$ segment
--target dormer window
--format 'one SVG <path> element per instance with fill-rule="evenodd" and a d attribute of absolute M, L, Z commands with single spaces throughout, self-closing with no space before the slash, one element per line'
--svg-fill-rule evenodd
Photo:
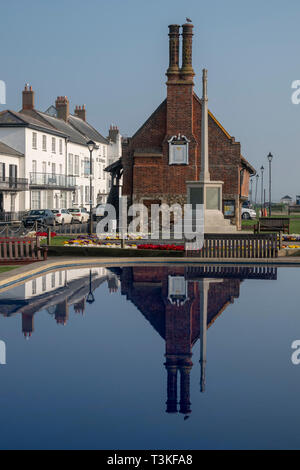
<path fill-rule="evenodd" d="M 180 134 L 176 136 L 172 136 L 170 140 L 168 140 L 169 146 L 169 165 L 187 165 L 189 162 L 188 156 L 189 154 L 188 147 L 190 141 L 184 136 Z"/>

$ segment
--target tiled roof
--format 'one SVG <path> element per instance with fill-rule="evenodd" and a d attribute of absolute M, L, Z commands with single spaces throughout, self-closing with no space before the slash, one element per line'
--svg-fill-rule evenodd
<path fill-rule="evenodd" d="M 71 142 L 79 144 L 86 145 L 87 141 L 91 139 L 85 137 L 79 132 L 69 123 L 63 120 L 38 111 L 37 113 L 39 114 L 42 119 L 44 119 L 49 122 L 49 124 L 61 132 L 62 132 L 68 136 Z"/>
<path fill-rule="evenodd" d="M 10 147 L 4 143 L 5 142 L 0 141 L 0 154 L 3 155 L 15 156 L 19 157 L 23 157 L 24 155 L 16 150 Z"/>
<path fill-rule="evenodd" d="M 46 122 L 42 122 L 34 115 L 27 113 L 22 113 L 9 110 L 6 110 L 0 113 L 0 126 L 28 126 L 36 129 L 40 129 L 43 131 L 47 131 L 52 132 L 56 129 Z"/>
<path fill-rule="evenodd" d="M 72 126 L 83 135 L 87 137 L 90 141 L 90 139 L 97 142 L 105 144 L 108 144 L 108 140 L 104 137 L 95 129 L 88 123 L 80 118 L 76 116 L 72 115 L 70 115 L 68 121 L 71 126 Z"/>

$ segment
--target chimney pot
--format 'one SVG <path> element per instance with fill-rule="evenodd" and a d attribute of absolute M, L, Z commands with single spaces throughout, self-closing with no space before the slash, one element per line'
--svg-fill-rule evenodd
<path fill-rule="evenodd" d="M 65 96 L 61 96 L 56 98 L 55 106 L 57 111 L 57 117 L 60 119 L 62 119 L 67 122 L 69 117 L 69 101 L 67 97 Z"/>
<path fill-rule="evenodd" d="M 24 89 L 22 93 L 22 110 L 33 110 L 34 108 L 34 91 L 32 90 L 32 86 L 29 87 L 29 84 L 26 84 Z"/>
<path fill-rule="evenodd" d="M 193 82 L 193 78 L 195 74 L 192 65 L 192 46 L 193 26 L 191 23 L 187 23 L 182 26 L 182 35 L 183 39 L 182 48 L 182 67 L 180 71 L 181 78 L 184 80 L 188 80 Z"/>
<path fill-rule="evenodd" d="M 86 112 L 85 105 L 81 106 L 81 105 L 77 106 L 76 105 L 75 112 L 74 110 L 75 115 L 84 121 L 86 121 Z"/>
<path fill-rule="evenodd" d="M 168 81 L 178 79 L 179 71 L 179 25 L 174 24 L 169 26 L 169 67 L 166 74 L 168 78 Z"/>

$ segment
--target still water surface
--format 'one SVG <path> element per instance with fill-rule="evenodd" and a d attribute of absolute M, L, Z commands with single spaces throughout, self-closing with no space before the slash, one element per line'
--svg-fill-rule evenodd
<path fill-rule="evenodd" d="M 300 448 L 300 367 L 292 363 L 292 342 L 300 338 L 300 269 L 286 268 L 264 270 L 187 267 L 169 264 L 164 266 L 135 266 L 109 269 L 101 267 L 55 271 L 0 293 L 0 339 L 6 343 L 6 365 L 0 365 L 0 406 L 1 412 L 0 449 L 74 449 L 179 449 Z"/>

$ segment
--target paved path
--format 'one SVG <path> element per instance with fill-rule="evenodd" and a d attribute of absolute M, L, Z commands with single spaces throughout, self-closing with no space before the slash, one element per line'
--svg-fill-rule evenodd
<path fill-rule="evenodd" d="M 120 259 L 112 258 L 88 258 L 54 257 L 47 260 L 43 261 L 21 266 L 11 271 L 0 274 L 0 291 L 6 290 L 16 285 L 21 284 L 27 280 L 37 277 L 47 272 L 55 270 L 85 267 L 116 266 L 146 265 L 153 266 L 169 264 L 176 264 L 201 265 L 205 264 L 216 265 L 237 265 L 250 266 L 254 265 L 280 267 L 284 266 L 289 267 L 300 267 L 300 257 L 284 257 L 272 259 L 235 259 L 187 258 L 165 258 L 161 257 L 151 258 L 124 258 Z"/>

